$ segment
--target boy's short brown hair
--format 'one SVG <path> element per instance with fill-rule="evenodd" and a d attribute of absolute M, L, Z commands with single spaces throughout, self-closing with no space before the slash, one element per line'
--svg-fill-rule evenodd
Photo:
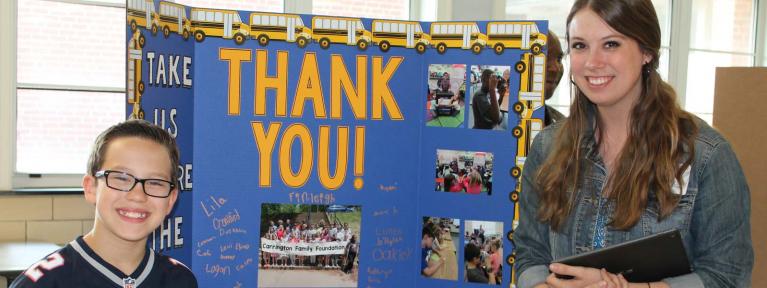
<path fill-rule="evenodd" d="M 96 139 L 91 151 L 87 167 L 87 171 L 91 176 L 95 176 L 95 173 L 101 169 L 105 159 L 104 159 L 109 143 L 115 139 L 123 137 L 136 137 L 152 141 L 162 145 L 167 149 L 169 157 L 171 161 L 170 181 L 175 182 L 178 177 L 179 153 L 175 139 L 165 130 L 144 120 L 136 119 L 130 119 L 112 126 L 101 133 Z"/>

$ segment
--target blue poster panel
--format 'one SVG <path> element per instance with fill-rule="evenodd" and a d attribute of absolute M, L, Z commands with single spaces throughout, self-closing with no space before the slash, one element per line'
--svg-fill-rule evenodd
<path fill-rule="evenodd" d="M 179 176 L 177 183 L 180 192 L 177 204 L 172 213 L 150 237 L 149 246 L 184 263 L 192 263 L 192 194 L 193 148 L 192 143 L 194 131 L 193 119 L 194 91 L 193 61 L 195 44 L 189 40 L 190 23 L 186 15 L 188 8 L 176 3 L 128 0 L 127 4 L 126 27 L 127 42 L 126 59 L 126 117 L 144 119 L 166 129 L 176 140 L 180 150 Z"/>
<path fill-rule="evenodd" d="M 542 128 L 547 23 L 543 21 L 424 22 L 225 10 L 183 6 L 163 1 L 129 0 L 127 16 L 127 116 L 151 120 L 176 136 L 182 152 L 179 183 L 184 191 L 174 211 L 153 236 L 150 246 L 191 266 L 202 287 L 431 287 L 489 285 L 512 286 L 514 257 L 513 232 L 518 220 L 514 209 L 519 195 L 519 178 L 530 142 Z M 478 269 L 465 269 L 469 257 L 478 256 Z M 196 165 L 192 194 L 192 158 Z"/>

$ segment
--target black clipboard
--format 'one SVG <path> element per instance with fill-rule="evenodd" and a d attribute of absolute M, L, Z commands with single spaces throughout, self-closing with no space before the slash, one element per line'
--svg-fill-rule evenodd
<path fill-rule="evenodd" d="M 569 265 L 596 268 L 605 268 L 608 272 L 616 274 L 621 273 L 630 282 L 652 282 L 659 281 L 665 278 L 687 274 L 692 272 L 680 234 L 678 230 L 671 230 L 625 242 L 620 244 L 589 252 L 562 258 L 552 262 Z"/>

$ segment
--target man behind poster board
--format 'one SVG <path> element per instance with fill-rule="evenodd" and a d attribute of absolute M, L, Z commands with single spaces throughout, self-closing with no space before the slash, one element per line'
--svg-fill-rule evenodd
<path fill-rule="evenodd" d="M 72 241 L 66 246 L 31 266 L 11 284 L 11 288 L 30 287 L 131 287 L 197 287 L 197 282 L 191 271 L 181 263 L 167 256 L 161 255 L 146 246 L 148 235 L 158 227 L 171 210 L 178 196 L 178 189 L 174 182 L 177 177 L 179 154 L 175 140 L 163 129 L 142 120 L 129 120 L 108 128 L 97 137 L 88 162 L 88 173 L 84 176 L 82 184 L 86 201 L 96 206 L 94 225 L 90 232 Z"/>
<path fill-rule="evenodd" d="M 548 46 L 546 64 L 545 100 L 548 101 L 553 95 L 563 75 L 564 67 L 562 62 L 563 56 L 563 51 L 557 35 L 549 29 L 547 37 L 548 41 Z M 548 104 L 545 104 L 544 126 L 548 126 L 557 122 L 565 118 L 563 114 Z"/>

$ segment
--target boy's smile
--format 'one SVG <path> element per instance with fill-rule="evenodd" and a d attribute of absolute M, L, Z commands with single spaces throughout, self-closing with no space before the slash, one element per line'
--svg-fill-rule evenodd
<path fill-rule="evenodd" d="M 146 211 L 147 210 L 139 209 L 130 209 L 118 208 L 117 211 L 124 220 L 129 222 L 142 223 L 146 220 L 148 214 L 150 215 L 152 214 Z"/>

